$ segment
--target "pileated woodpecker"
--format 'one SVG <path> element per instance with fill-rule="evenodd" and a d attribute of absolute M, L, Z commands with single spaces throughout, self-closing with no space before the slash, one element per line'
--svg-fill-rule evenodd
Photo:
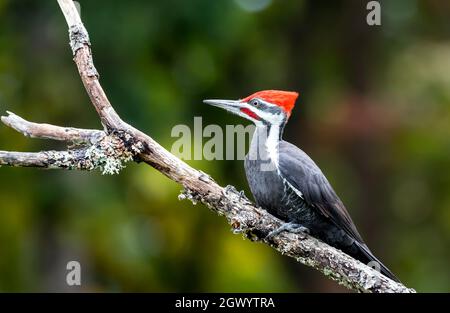
<path fill-rule="evenodd" d="M 241 100 L 204 100 L 205 103 L 222 108 L 247 119 L 251 121 L 257 126 L 250 146 L 250 150 L 245 159 L 245 171 L 250 188 L 257 204 L 285 222 L 280 228 L 270 234 L 269 237 L 286 230 L 309 233 L 313 236 L 346 253 L 364 263 L 375 262 L 382 274 L 394 280 L 399 281 L 392 272 L 377 259 L 369 249 L 358 232 L 355 225 L 345 207 L 320 169 L 308 155 L 300 149 L 292 144 L 282 140 L 283 131 L 299 94 L 295 92 L 267 90 L 255 93 Z"/>

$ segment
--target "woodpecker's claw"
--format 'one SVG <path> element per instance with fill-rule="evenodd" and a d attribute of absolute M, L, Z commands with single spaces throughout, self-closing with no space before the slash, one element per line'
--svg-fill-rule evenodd
<path fill-rule="evenodd" d="M 226 194 L 231 193 L 239 193 L 236 188 L 232 185 L 228 185 L 224 188 L 225 190 L 225 192 Z"/>
<path fill-rule="evenodd" d="M 310 233 L 309 229 L 300 224 L 292 223 L 293 222 L 283 223 L 280 227 L 271 232 L 264 238 L 266 241 L 271 239 L 275 236 L 285 231 L 298 234 L 308 234 Z M 303 236 L 302 240 L 305 237 Z"/>
<path fill-rule="evenodd" d="M 249 202 L 248 198 L 246 196 L 244 191 L 238 191 L 235 187 L 231 185 L 227 185 L 224 189 L 225 194 L 228 195 L 229 193 L 233 193 L 239 196 L 238 201 L 240 201 L 244 200 L 248 202 Z"/>
<path fill-rule="evenodd" d="M 239 201 L 243 200 L 241 199 L 246 199 L 246 197 L 244 191 L 243 190 L 239 192 Z"/>

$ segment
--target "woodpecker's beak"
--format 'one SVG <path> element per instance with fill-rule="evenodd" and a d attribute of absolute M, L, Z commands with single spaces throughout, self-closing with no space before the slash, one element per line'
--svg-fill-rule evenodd
<path fill-rule="evenodd" d="M 227 100 L 212 99 L 202 101 L 207 104 L 222 108 L 232 113 L 242 117 L 255 123 L 261 119 L 251 106 L 247 102 L 243 102 L 238 100 Z"/>
<path fill-rule="evenodd" d="M 211 99 L 209 100 L 204 100 L 203 102 L 207 104 L 221 108 L 233 113 L 236 114 L 240 115 L 240 110 L 243 106 L 241 102 L 240 101 L 230 100 Z"/>

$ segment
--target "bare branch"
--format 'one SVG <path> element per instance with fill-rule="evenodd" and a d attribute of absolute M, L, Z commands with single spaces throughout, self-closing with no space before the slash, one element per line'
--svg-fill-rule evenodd
<path fill-rule="evenodd" d="M 107 132 L 74 129 L 70 128 L 65 137 L 66 128 L 45 124 L 39 124 L 28 122 L 13 114 L 2 118 L 3 122 L 26 135 L 37 137 L 64 140 L 63 138 L 90 138 L 100 133 L 105 135 L 96 142 L 88 141 L 91 145 L 82 149 L 59 152 L 52 151 L 33 153 L 9 152 L 0 151 L 0 165 L 21 166 L 29 166 L 49 168 L 91 169 L 100 168 L 105 173 L 114 173 L 123 167 L 122 163 L 130 160 L 143 161 L 183 186 L 185 191 L 180 195 L 179 199 L 189 199 L 194 203 L 201 202 L 217 213 L 226 217 L 235 233 L 241 233 L 251 240 L 264 242 L 283 254 L 287 255 L 306 265 L 313 267 L 337 282 L 359 292 L 414 292 L 414 290 L 394 281 L 338 250 L 308 235 L 301 236 L 297 234 L 286 232 L 276 235 L 269 241 L 264 240 L 268 234 L 279 227 L 282 222 L 264 210 L 256 207 L 244 196 L 231 187 L 223 188 L 206 174 L 191 167 L 167 151 L 149 136 L 122 121 L 111 105 L 99 82 L 98 75 L 93 63 L 88 33 L 83 25 L 72 0 L 57 0 L 69 26 L 70 44 L 81 79 L 106 131 Z"/>
<path fill-rule="evenodd" d="M 70 43 L 74 57 L 80 76 L 90 98 L 100 118 L 103 125 L 106 129 L 120 129 L 123 124 L 123 122 L 113 108 L 109 101 L 98 80 L 99 76 L 97 71 L 93 63 L 92 52 L 91 54 L 89 35 L 80 18 L 77 10 L 72 0 L 57 0 L 65 17 L 69 30 Z"/>
<path fill-rule="evenodd" d="M 74 2 L 70 1 L 58 0 L 58 3 L 63 14 L 66 20 L 69 27 L 69 28 L 75 25 L 82 24 L 82 22 L 77 10 Z"/>
<path fill-rule="evenodd" d="M 39 138 L 56 140 L 69 141 L 75 143 L 88 143 L 92 144 L 100 140 L 106 134 L 102 131 L 98 130 L 81 129 L 69 127 L 62 127 L 49 124 L 30 122 L 7 110 L 8 116 L 1 116 L 1 121 L 6 125 L 21 133 L 25 136 L 33 138 Z"/>
<path fill-rule="evenodd" d="M 119 133 L 107 136 L 104 132 L 102 136 L 98 141 L 91 145 L 76 149 L 69 149 L 65 151 L 18 152 L 0 151 L 0 165 L 19 167 L 33 167 L 49 169 L 86 170 L 91 171 L 97 169 L 101 170 L 102 174 L 116 174 L 125 167 L 124 163 L 128 162 L 133 160 L 133 146 L 128 146 L 123 134 Z"/>
<path fill-rule="evenodd" d="M 35 167 L 49 169 L 88 169 L 84 160 L 84 150 L 73 150 L 69 151 L 56 151 L 34 152 L 16 152 L 0 151 L 0 165 L 19 167 Z"/>

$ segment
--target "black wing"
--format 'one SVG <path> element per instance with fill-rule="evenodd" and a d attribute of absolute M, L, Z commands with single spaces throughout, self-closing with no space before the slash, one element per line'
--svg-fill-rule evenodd
<path fill-rule="evenodd" d="M 361 261 L 365 263 L 369 261 L 376 261 L 380 266 L 381 273 L 394 280 L 399 282 L 398 278 L 383 264 L 374 256 L 362 239 L 344 205 L 335 192 L 326 178 L 318 167 L 307 154 L 295 146 L 287 142 L 280 142 L 279 166 L 280 174 L 295 188 L 302 193 L 305 201 L 310 205 L 318 209 L 321 214 L 332 221 L 336 226 L 345 231 L 348 235 L 354 239 L 360 254 L 357 258 Z"/>
<path fill-rule="evenodd" d="M 295 146 L 287 142 L 281 141 L 279 147 L 279 166 L 280 174 L 295 188 L 302 193 L 305 201 L 310 205 L 318 209 L 321 214 L 328 218 L 337 226 L 342 229 L 350 236 L 360 243 L 364 242 L 357 230 L 355 225 L 345 207 L 322 172 L 310 157 L 304 152 Z"/>

